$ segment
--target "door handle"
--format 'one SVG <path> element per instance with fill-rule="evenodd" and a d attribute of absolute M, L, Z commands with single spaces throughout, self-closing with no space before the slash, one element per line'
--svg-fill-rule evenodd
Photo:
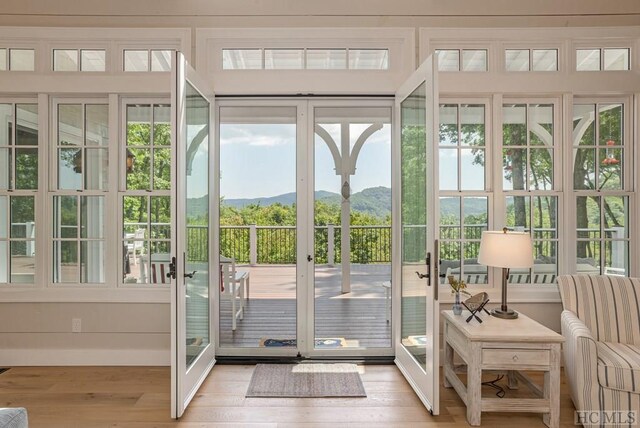
<path fill-rule="evenodd" d="M 427 278 L 428 279 L 430 275 L 428 274 L 423 274 L 417 271 L 415 272 L 419 279 L 423 279 Z M 430 285 L 429 282 L 428 285 Z"/>
<path fill-rule="evenodd" d="M 310 262 L 314 259 L 313 258 L 311 255 L 307 255 L 307 261 Z"/>
<path fill-rule="evenodd" d="M 171 261 L 169 264 L 169 271 L 166 275 L 167 279 L 168 278 L 176 279 L 176 257 L 172 257 Z"/>
<path fill-rule="evenodd" d="M 434 288 L 434 301 L 438 302 L 439 296 L 439 283 L 440 285 L 439 277 L 440 279 L 439 270 L 439 241 L 437 238 L 434 242 L 434 266 L 433 275 L 436 280 L 436 284 Z"/>
<path fill-rule="evenodd" d="M 194 274 L 195 275 L 197 271 L 193 271 L 192 273 L 185 273 L 184 276 L 186 278 L 192 278 L 190 279 L 194 278 Z"/>

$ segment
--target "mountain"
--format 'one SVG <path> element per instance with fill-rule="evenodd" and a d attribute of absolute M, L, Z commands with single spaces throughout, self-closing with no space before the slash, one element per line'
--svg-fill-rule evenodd
<path fill-rule="evenodd" d="M 487 199 L 483 198 L 465 197 L 465 215 L 472 215 L 487 214 Z M 444 197 L 440 199 L 440 212 L 442 216 L 451 215 L 459 216 L 460 214 L 459 198 L 455 197 Z"/>
<path fill-rule="evenodd" d="M 391 189 L 384 187 L 374 187 L 365 189 L 360 192 L 354 193 L 351 197 L 351 204 L 352 210 L 365 213 L 383 218 L 391 213 Z M 277 203 L 284 205 L 292 205 L 295 201 L 296 193 L 293 192 L 275 196 L 247 199 L 225 199 L 222 204 L 238 208 L 253 204 L 258 204 L 262 206 L 268 206 Z M 341 204 L 341 195 L 332 192 L 320 190 L 315 192 L 315 200 L 330 204 Z"/>

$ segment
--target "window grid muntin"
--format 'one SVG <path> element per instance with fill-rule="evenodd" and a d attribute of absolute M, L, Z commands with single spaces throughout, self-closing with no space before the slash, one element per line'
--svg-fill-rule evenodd
<path fill-rule="evenodd" d="M 97 144 L 93 145 L 87 143 L 87 106 L 99 106 L 107 109 L 107 119 L 106 128 L 109 133 L 109 102 L 96 100 L 94 101 L 61 101 L 56 104 L 55 111 L 57 123 L 55 141 L 55 152 L 54 157 L 56 164 L 54 168 L 55 173 L 55 189 L 59 191 L 73 190 L 80 191 L 101 191 L 105 192 L 109 189 L 111 177 L 109 177 L 109 151 L 110 153 L 109 141 L 112 137 L 108 133 L 107 138 L 107 144 Z M 61 144 L 60 115 L 60 106 L 72 106 L 74 105 L 80 106 L 81 110 L 81 144 L 71 144 L 65 145 Z M 81 156 L 80 188 L 61 188 L 60 183 L 60 154 L 62 149 L 78 149 Z M 102 188 L 88 188 L 86 179 L 87 161 L 87 150 L 96 151 L 101 151 L 107 161 L 107 166 L 100 171 L 106 178 L 106 182 L 101 182 Z"/>
<path fill-rule="evenodd" d="M 502 156 L 501 164 L 502 172 L 502 185 L 505 192 L 522 190 L 535 191 L 546 191 L 555 189 L 557 181 L 555 165 L 557 161 L 556 156 L 556 152 L 557 144 L 555 132 L 556 128 L 555 112 L 557 107 L 555 103 L 549 102 L 532 103 L 528 102 L 517 102 L 511 103 L 507 101 L 502 105 L 503 117 L 503 122 L 502 126 L 503 132 L 503 138 L 501 146 L 502 150 L 501 154 Z M 526 153 L 524 189 L 504 189 L 505 177 L 504 178 L 505 160 L 506 153 L 511 149 L 522 150 Z M 504 128 L 507 123 L 504 122 L 504 116 L 505 109 L 511 107 L 525 107 L 525 125 L 526 135 L 525 144 L 504 144 Z M 531 110 L 535 107 L 551 107 L 551 125 L 552 129 L 551 133 L 552 143 L 551 147 L 543 145 L 540 146 L 531 144 L 532 123 L 531 114 Z M 532 158 L 531 154 L 532 150 L 544 150 L 550 151 L 551 163 L 551 189 L 534 189 L 532 182 Z M 513 186 L 513 175 L 512 177 L 511 186 Z"/>
<path fill-rule="evenodd" d="M 20 187 L 16 187 L 17 179 L 16 167 L 17 161 L 16 151 L 24 149 L 38 151 L 40 145 L 36 144 L 18 144 L 18 110 L 20 106 L 28 106 L 35 107 L 36 113 L 36 128 L 39 134 L 38 119 L 39 115 L 38 104 L 33 102 L 0 102 L 0 106 L 3 105 L 10 106 L 11 110 L 11 117 L 9 121 L 11 125 L 11 133 L 7 135 L 9 139 L 8 144 L 4 145 L 0 144 L 0 150 L 6 150 L 9 157 L 9 182 L 6 189 L 0 188 L 0 192 L 9 191 L 29 190 L 34 191 L 38 191 L 39 169 L 39 158 L 36 166 L 35 187 L 31 188 Z M 36 142 L 40 136 L 36 133 Z"/>
<path fill-rule="evenodd" d="M 575 163 L 576 151 L 582 149 L 590 149 L 595 151 L 594 164 L 594 190 L 602 191 L 611 190 L 625 190 L 627 187 L 626 172 L 629 167 L 627 164 L 632 162 L 628 153 L 626 141 L 626 103 L 622 101 L 613 101 L 609 102 L 598 102 L 588 103 L 578 102 L 574 103 L 574 110 L 576 106 L 594 106 L 594 118 L 593 123 L 594 129 L 594 140 L 595 144 L 590 145 L 586 145 L 581 144 L 582 139 L 572 142 L 572 160 L 573 158 L 572 171 L 575 169 Z M 604 150 L 605 154 L 608 146 L 600 144 L 601 140 L 601 134 L 600 129 L 601 127 L 600 106 L 615 106 L 619 105 L 621 109 L 620 120 L 620 128 L 621 136 L 619 144 L 614 145 L 611 150 L 620 150 L 621 155 L 620 164 L 620 179 L 621 181 L 619 189 L 610 189 L 600 187 L 600 177 L 601 167 L 599 159 L 599 153 Z M 577 189 L 573 181 L 572 188 L 576 191 L 587 191 L 590 189 Z M 576 124 L 572 122 L 572 130 Z"/>
<path fill-rule="evenodd" d="M 80 195 L 76 192 L 72 193 L 68 192 L 58 192 L 51 195 L 52 219 L 52 261 L 51 281 L 55 284 L 105 284 L 107 275 L 104 255 L 108 252 L 107 241 L 107 221 L 106 212 L 108 204 L 108 199 L 103 192 L 91 192 L 83 191 Z M 82 244 L 92 242 L 102 243 L 103 253 L 100 269 L 102 281 L 83 281 Z M 94 198 L 99 199 L 102 212 L 100 219 L 100 237 L 82 236 L 83 230 L 87 225 L 82 222 L 83 199 Z M 62 247 L 64 242 L 75 243 L 76 254 L 75 280 L 69 281 L 62 281 L 62 268 L 55 265 L 62 265 Z M 70 198 L 75 199 L 75 224 L 76 232 L 74 237 L 63 237 L 61 232 L 58 232 L 58 224 L 61 228 L 68 225 L 62 224 L 62 198 Z M 85 260 L 85 264 L 88 264 L 89 260 Z"/>
<path fill-rule="evenodd" d="M 503 199 L 504 201 L 504 211 L 505 225 L 509 230 L 522 231 L 530 234 L 534 251 L 533 255 L 535 260 L 541 256 L 536 254 L 536 244 L 548 245 L 551 248 L 555 247 L 555 254 L 551 255 L 550 257 L 555 257 L 554 270 L 551 274 L 557 276 L 561 269 L 560 256 L 561 228 L 559 223 L 560 219 L 560 209 L 559 205 L 561 197 L 559 192 L 551 191 L 505 191 Z M 538 198 L 550 198 L 554 200 L 555 210 L 555 218 L 548 221 L 555 223 L 555 228 L 549 228 L 552 233 L 555 237 L 542 238 L 536 237 L 536 232 L 544 231 L 545 227 L 534 227 L 536 221 L 535 216 L 536 209 L 535 205 L 538 201 Z M 507 202 L 511 197 L 515 206 L 515 198 L 524 198 L 526 202 L 526 207 L 528 211 L 526 216 L 527 226 L 522 226 L 515 224 L 516 219 L 514 214 L 514 223 L 510 223 L 507 213 L 508 207 L 510 206 Z M 537 276 L 549 274 L 547 272 L 541 273 L 536 271 L 536 263 L 529 269 L 528 282 L 514 282 L 514 284 L 525 284 L 537 286 L 547 284 L 550 282 L 534 282 Z M 514 276 L 515 280 L 523 279 L 521 275 Z M 545 254 L 542 254 L 543 257 L 549 257 Z M 511 285 L 512 278 L 508 281 Z"/>
<path fill-rule="evenodd" d="M 126 102 L 122 104 L 124 112 L 124 127 L 123 132 L 121 158 L 121 182 L 121 189 L 118 194 L 119 204 L 119 213 L 121 228 L 118 237 L 119 246 L 118 253 L 122 256 L 117 260 L 124 260 L 125 256 L 124 252 L 128 242 L 144 242 L 147 246 L 148 256 L 152 254 L 152 243 L 156 242 L 168 244 L 170 251 L 173 250 L 172 245 L 175 234 L 170 210 L 169 215 L 169 238 L 152 238 L 151 231 L 153 226 L 151 213 L 152 199 L 156 197 L 168 197 L 171 205 L 172 187 L 174 171 L 173 152 L 170 138 L 167 145 L 155 144 L 156 136 L 156 108 L 171 108 L 167 102 L 146 101 L 144 102 Z M 126 157 L 128 148 L 138 148 L 150 150 L 150 164 L 149 189 L 127 189 Z M 146 234 L 145 239 L 125 238 L 124 203 L 126 197 L 145 197 L 147 206 L 146 211 Z M 128 131 L 129 125 L 129 107 L 148 107 L 150 111 L 148 119 L 150 127 L 149 136 L 149 145 L 129 145 Z M 155 188 L 155 149 L 170 149 L 170 163 L 171 167 L 169 188 L 165 189 Z M 119 278 L 118 283 L 126 287 L 141 287 L 145 288 L 152 287 L 169 287 L 171 283 L 153 283 L 150 275 L 145 283 L 129 283 L 125 281 L 126 273 L 123 271 Z M 169 129 L 172 124 L 168 121 Z M 123 266 L 118 268 L 125 270 Z"/>
<path fill-rule="evenodd" d="M 36 229 L 38 202 L 34 193 L 18 192 L 7 193 L 5 190 L 0 193 L 0 199 L 4 199 L 6 206 L 2 207 L 0 203 L 0 209 L 4 208 L 2 213 L 0 213 L 0 220 L 4 214 L 5 223 L 2 227 L 6 233 L 5 236 L 0 235 L 0 245 L 4 245 L 5 255 L 4 260 L 0 260 L 0 264 L 4 263 L 6 275 L 6 282 L 0 276 L 0 284 L 5 285 L 15 284 L 26 285 L 35 285 L 35 279 L 38 267 L 37 259 L 39 255 L 36 245 L 37 233 L 37 227 Z M 12 243 L 24 243 L 25 250 L 29 249 L 30 243 L 34 263 L 33 272 L 33 280 L 29 281 L 13 281 L 13 275 L 12 271 L 13 265 L 13 256 Z M 18 236 L 14 236 L 13 229 L 14 224 L 12 212 L 13 202 L 17 198 L 31 198 L 34 209 L 31 229 L 33 237 L 27 233 L 28 229 L 27 223 L 24 224 L 25 231 L 24 237 Z M 24 255 L 29 257 L 29 254 Z"/>
<path fill-rule="evenodd" d="M 599 207 L 598 212 L 599 221 L 598 230 L 598 237 L 580 237 L 580 229 L 576 228 L 576 246 L 580 243 L 595 243 L 598 245 L 599 257 L 596 259 L 599 264 L 600 274 L 604 275 L 612 273 L 607 272 L 605 247 L 607 243 L 622 242 L 626 244 L 625 276 L 630 276 L 631 246 L 631 223 L 629 220 L 630 212 L 630 208 L 633 198 L 631 192 L 623 192 L 615 191 L 603 192 L 585 191 L 576 193 L 575 203 L 577 206 L 578 198 L 591 198 L 600 202 L 594 202 Z M 606 238 L 607 234 L 605 226 L 605 209 L 602 209 L 603 198 L 609 197 L 617 197 L 625 200 L 625 237 L 617 239 L 611 238 Z M 578 265 L 578 255 L 576 254 L 575 264 Z"/>

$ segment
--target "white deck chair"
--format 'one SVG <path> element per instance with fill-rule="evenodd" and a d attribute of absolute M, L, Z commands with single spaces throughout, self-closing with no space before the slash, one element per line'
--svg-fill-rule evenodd
<path fill-rule="evenodd" d="M 232 310 L 232 331 L 236 331 L 237 319 L 243 319 L 244 315 L 245 295 L 245 291 L 248 281 L 249 274 L 245 271 L 236 271 L 235 259 L 220 256 L 220 263 L 221 285 L 220 295 L 221 299 L 231 300 Z"/>

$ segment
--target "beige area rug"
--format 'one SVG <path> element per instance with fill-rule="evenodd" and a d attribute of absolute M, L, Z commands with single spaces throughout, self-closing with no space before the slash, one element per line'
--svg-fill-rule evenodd
<path fill-rule="evenodd" d="M 348 364 L 341 363 L 337 364 L 258 364 L 254 370 L 250 384 L 245 397 L 366 397 L 366 393 L 355 364 Z"/>

